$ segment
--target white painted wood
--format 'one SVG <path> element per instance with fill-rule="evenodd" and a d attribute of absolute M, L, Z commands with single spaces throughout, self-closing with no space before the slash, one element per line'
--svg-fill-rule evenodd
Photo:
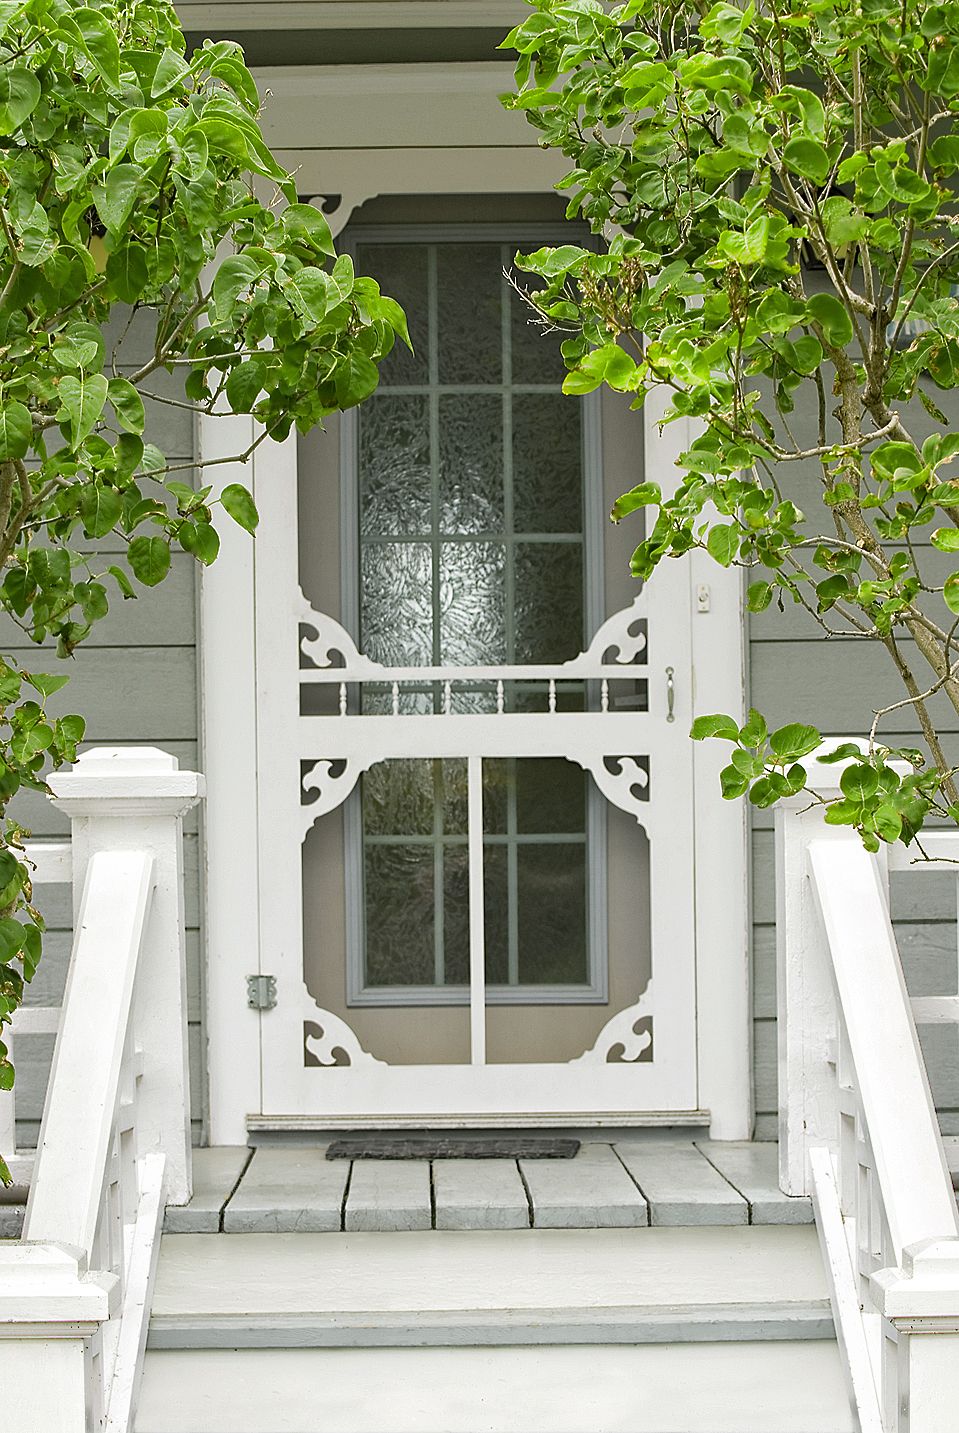
<path fill-rule="evenodd" d="M 136 851 L 98 851 L 89 858 L 64 1006 L 64 1018 L 59 1032 L 24 1227 L 25 1239 L 62 1242 L 92 1255 L 121 1081 L 121 1066 L 133 999 L 134 984 L 154 878 L 153 855 Z M 91 1030 L 99 1031 L 97 1041 L 91 1041 Z"/>
<path fill-rule="evenodd" d="M 247 1006 L 245 976 L 259 972 L 259 894 L 257 806 L 257 752 L 254 623 L 254 540 L 236 524 L 224 522 L 217 562 L 202 571 L 200 584 L 199 637 L 201 685 L 201 758 L 208 785 L 204 814 L 206 1027 L 208 1044 L 209 1132 L 213 1144 L 245 1144 L 247 1112 L 260 1109 L 259 1016 Z M 201 460 L 212 462 L 244 452 L 253 440 L 253 421 L 245 415 L 200 416 L 197 435 Z M 251 464 L 223 464 L 208 469 L 205 480 L 216 483 L 215 493 L 231 482 L 251 484 Z"/>
<path fill-rule="evenodd" d="M 340 1231 L 342 1224 L 343 1200 L 350 1169 L 349 1161 L 327 1161 L 324 1148 L 305 1148 L 294 1146 L 261 1146 L 256 1150 L 243 1178 L 223 1212 L 223 1228 L 230 1233 L 277 1233 Z"/>
<path fill-rule="evenodd" d="M 779 1166 L 781 1187 L 788 1195 L 809 1194 L 807 1149 L 821 1145 L 836 1149 L 838 1137 L 838 1115 L 834 1073 L 829 1060 L 837 1035 L 835 1001 L 828 950 L 808 878 L 807 847 L 812 837 L 841 841 L 850 834 L 842 828 L 826 826 L 807 794 L 779 804 L 775 811 L 777 1015 L 779 1108 Z M 825 798 L 838 793 L 842 766 L 823 765 L 817 761 L 818 751 L 805 760 L 808 784 Z"/>
<path fill-rule="evenodd" d="M 137 1135 L 139 1152 L 163 1151 L 167 1158 L 167 1198 L 172 1204 L 186 1203 L 190 1196 L 190 1098 L 183 887 L 182 817 L 203 796 L 204 784 L 198 773 L 178 771 L 176 758 L 154 748 L 98 748 L 83 754 L 71 771 L 52 774 L 49 781 L 58 805 L 72 820 L 76 896 L 95 852 L 148 852 L 155 892 L 150 922 L 146 930 L 136 989 L 135 1028 L 145 1056 L 137 1093 Z M 55 1079 L 60 1071 L 59 1054 L 54 1065 Z"/>
<path fill-rule="evenodd" d="M 484 1066 L 486 1062 L 486 994 L 485 963 L 486 959 L 484 914 L 485 902 L 483 837 L 484 833 L 482 758 L 471 754 L 468 758 L 468 868 L 469 890 L 469 969 L 470 991 L 470 1058 L 473 1066 Z"/>
<path fill-rule="evenodd" d="M 214 1146 L 194 1149 L 192 1162 L 193 1192 L 189 1205 L 167 1207 L 163 1229 L 168 1233 L 215 1233 L 219 1231 L 221 1211 L 235 1188 L 251 1157 L 251 1150 L 242 1146 Z"/>
<path fill-rule="evenodd" d="M 518 13 L 514 0 L 391 0 L 385 13 L 382 0 L 286 0 L 281 7 L 272 0 L 187 0 L 176 7 L 183 25 L 187 30 L 226 29 L 232 34 L 252 30 L 379 28 L 386 23 L 392 28 L 448 27 L 453 28 L 482 26 L 502 29 L 504 34 L 517 23 Z"/>
<path fill-rule="evenodd" d="M 164 1235 L 153 1312 L 156 1328 L 166 1320 L 254 1314 L 263 1320 L 294 1314 L 416 1322 L 432 1311 L 466 1314 L 510 1309 L 596 1316 L 624 1308 L 638 1310 L 730 1308 L 746 1305 L 826 1305 L 828 1291 L 814 1230 L 810 1226 L 740 1227 L 423 1231 L 296 1234 Z"/>
<path fill-rule="evenodd" d="M 570 1433 L 599 1428 L 605 1433 L 854 1433 L 834 1343 L 822 1341 L 798 1343 L 699 1344 L 607 1348 L 259 1350 L 149 1353 L 137 1433 L 308 1433 L 334 1428 L 340 1433 L 515 1433 L 518 1428 Z"/>
<path fill-rule="evenodd" d="M 750 1219 L 750 1208 L 746 1199 L 706 1158 L 692 1142 L 681 1144 L 672 1141 L 631 1143 L 620 1140 L 616 1146 L 616 1153 L 648 1202 L 651 1224 L 655 1226 L 725 1225 L 748 1224 Z"/>
<path fill-rule="evenodd" d="M 73 880 L 73 850 L 71 841 L 28 841 L 24 848 L 25 857 L 32 866 L 31 878 L 34 885 L 69 883 Z"/>
<path fill-rule="evenodd" d="M 934 1236 L 959 1235 L 959 1220 L 932 1099 L 877 866 L 851 832 L 844 841 L 811 840 L 809 850 L 812 885 L 826 932 L 838 999 L 841 1006 L 855 1078 L 891 1238 L 897 1260 L 906 1246 Z"/>
<path fill-rule="evenodd" d="M 740 803 L 722 801 L 718 774 L 727 757 L 720 743 L 702 742 L 693 745 L 693 788 L 696 820 L 694 857 L 697 964 L 697 1038 L 700 1106 L 710 1111 L 711 1138 L 749 1140 L 752 1130 L 751 1022 L 747 884 L 748 844 L 746 808 Z M 721 711 L 745 720 L 745 619 L 742 572 L 734 567 L 722 570 L 704 553 L 692 553 L 686 563 L 695 715 Z M 693 425 L 687 420 L 674 421 L 660 431 L 659 421 L 670 399 L 662 390 L 648 395 L 643 408 L 646 475 L 668 493 L 674 491 L 681 473 L 675 462 L 694 438 Z M 694 596 L 703 583 L 709 588 L 708 611 L 701 611 Z M 652 592 L 662 579 L 662 568 L 650 583 Z"/>
<path fill-rule="evenodd" d="M 66 1339 L 55 1336 L 0 1340 L 0 1374 L 5 1394 L 4 1433 L 36 1433 L 40 1428 L 46 1433 L 88 1433 L 85 1405 L 85 1391 L 87 1355 L 82 1338 Z"/>
<path fill-rule="evenodd" d="M 394 1161 L 356 1160 L 352 1166 L 344 1207 L 344 1228 L 349 1231 L 429 1230 L 432 1223 L 430 1165 L 427 1161 Z"/>
<path fill-rule="evenodd" d="M 89 1433 L 88 1416 L 97 1407 L 90 1375 L 90 1341 L 118 1306 L 118 1280 L 111 1274 L 87 1274 L 85 1257 L 79 1251 L 48 1243 L 0 1245 L 0 1376 L 5 1398 L 3 1425 L 14 1433 Z"/>
<path fill-rule="evenodd" d="M 15 1015 L 14 1026 L 16 1035 L 37 1034 L 55 1035 L 59 1029 L 61 1009 L 56 1007 L 23 1006 Z"/>
<path fill-rule="evenodd" d="M 139 1163 L 139 1200 L 126 1272 L 118 1338 L 111 1379 L 106 1401 L 106 1418 L 103 1433 L 131 1433 L 140 1389 L 159 1250 L 163 1208 L 165 1155 L 161 1153 L 145 1155 Z"/>
<path fill-rule="evenodd" d="M 829 1284 L 837 1337 L 848 1382 L 851 1408 L 858 1418 L 860 1433 L 883 1433 L 882 1419 L 873 1366 L 865 1333 L 857 1277 L 852 1265 L 836 1180 L 832 1154 L 825 1147 L 809 1150 L 813 1202 L 823 1261 Z"/>
<path fill-rule="evenodd" d="M 540 1159 L 520 1160 L 519 1165 L 532 1205 L 533 1226 L 538 1229 L 585 1227 L 591 1228 L 641 1226 L 649 1224 L 648 1205 L 632 1179 L 609 1145 L 584 1144 L 574 1159 Z"/>
<path fill-rule="evenodd" d="M 530 1209 L 525 1188 L 514 1160 L 500 1159 L 443 1159 L 433 1161 L 432 1171 L 435 1211 L 435 1228 L 440 1229 L 524 1229 L 530 1226 Z"/>

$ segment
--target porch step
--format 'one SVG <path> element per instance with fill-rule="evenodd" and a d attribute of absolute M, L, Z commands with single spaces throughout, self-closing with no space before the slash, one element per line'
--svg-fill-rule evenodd
<path fill-rule="evenodd" d="M 852 1433 L 815 1230 L 807 1226 L 442 1231 L 381 1233 L 168 1235 L 163 1236 L 137 1433 L 584 1433 Z"/>
<path fill-rule="evenodd" d="M 815 1231 L 810 1226 L 611 1229 L 607 1230 L 433 1231 L 388 1234 L 348 1233 L 336 1238 L 313 1234 L 163 1236 L 148 1344 L 154 1350 L 321 1348 L 663 1343 L 832 1339 L 832 1321 Z"/>
<path fill-rule="evenodd" d="M 665 1344 L 660 1346 L 580 1347 L 260 1350 L 148 1353 L 135 1433 L 417 1433 L 632 1433 L 854 1433 L 855 1425 L 847 1403 L 836 1344 L 819 1342 Z"/>

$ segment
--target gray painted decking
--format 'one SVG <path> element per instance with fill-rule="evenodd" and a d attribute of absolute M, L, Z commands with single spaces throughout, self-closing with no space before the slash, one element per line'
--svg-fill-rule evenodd
<path fill-rule="evenodd" d="M 262 1146 L 251 1152 L 240 1148 L 195 1151 L 195 1199 L 186 1208 L 167 1210 L 165 1229 L 170 1233 L 237 1233 L 560 1228 L 589 1228 L 808 1223 L 812 1217 L 809 1201 L 783 1195 L 776 1184 L 776 1144 L 714 1144 L 706 1140 L 596 1141 L 585 1142 L 574 1160 L 327 1161 L 324 1146 Z"/>

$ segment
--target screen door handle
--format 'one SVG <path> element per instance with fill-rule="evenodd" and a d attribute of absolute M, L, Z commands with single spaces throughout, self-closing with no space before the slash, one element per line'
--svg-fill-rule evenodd
<path fill-rule="evenodd" d="M 667 714 L 666 721 L 671 722 L 675 721 L 674 708 L 675 693 L 674 674 L 674 668 L 668 665 L 665 670 L 666 676 L 667 704 Z"/>

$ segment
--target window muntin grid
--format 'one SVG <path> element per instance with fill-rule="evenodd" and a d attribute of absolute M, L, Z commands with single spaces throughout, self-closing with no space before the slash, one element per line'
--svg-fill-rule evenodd
<path fill-rule="evenodd" d="M 357 243 L 357 262 L 406 306 L 416 354 L 397 349 L 384 366 L 380 390 L 357 415 L 356 460 L 360 648 L 388 665 L 560 662 L 582 650 L 585 634 L 584 405 L 561 395 L 564 369 L 556 336 L 544 337 L 506 279 L 516 242 L 400 240 Z M 463 762 L 384 763 L 364 778 L 353 823 L 363 853 L 359 884 L 362 942 L 361 969 L 350 993 L 361 1003 L 467 999 L 466 828 L 449 830 L 445 786 L 461 784 L 451 773 Z M 545 763 L 576 797 L 578 816 L 563 830 L 520 830 L 518 762 L 485 763 L 486 808 L 500 785 L 501 829 L 486 831 L 487 979 L 491 1001 L 535 993 L 537 1000 L 603 998 L 589 908 L 597 873 L 590 866 L 590 846 L 598 846 L 598 823 L 582 770 L 562 761 Z M 433 786 L 427 828 L 416 833 L 370 829 L 371 787 L 397 781 L 413 765 L 421 766 L 420 785 Z M 531 966 L 531 908 L 565 912 L 565 924 L 538 965 Z M 443 695 L 437 684 L 404 687 L 402 710 L 440 712 Z M 456 685 L 456 710 L 496 710 L 492 689 Z M 546 708 L 546 686 L 532 683 L 509 693 L 508 708 Z M 367 686 L 363 709 L 390 711 L 391 693 Z M 550 882 L 566 863 L 566 902 L 548 899 Z M 559 705 L 582 710 L 585 692 L 571 682 Z M 578 950 L 556 950 L 570 929 L 577 931 Z"/>

